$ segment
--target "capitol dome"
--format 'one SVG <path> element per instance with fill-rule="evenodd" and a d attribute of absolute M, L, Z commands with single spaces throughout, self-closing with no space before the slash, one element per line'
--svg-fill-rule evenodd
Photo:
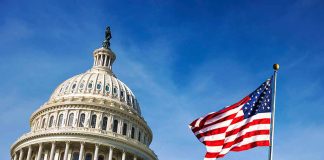
<path fill-rule="evenodd" d="M 96 49 L 93 53 L 94 60 L 93 67 L 84 73 L 71 77 L 59 85 L 54 91 L 47 102 L 42 105 L 31 115 L 30 122 L 31 131 L 20 137 L 11 147 L 11 154 L 12 160 L 157 160 L 157 156 L 149 147 L 152 141 L 153 136 L 150 128 L 142 116 L 138 101 L 130 88 L 116 77 L 112 70 L 113 63 L 116 59 L 116 56 L 110 48 L 110 28 L 107 26 L 106 35 L 106 39 L 103 44 L 103 47 Z"/>
<path fill-rule="evenodd" d="M 115 54 L 111 50 L 102 47 L 94 51 L 94 65 L 91 69 L 86 72 L 72 77 L 65 81 L 57 87 L 50 98 L 49 102 L 62 100 L 62 99 L 86 97 L 98 98 L 123 104 L 127 106 L 130 111 L 135 113 L 141 115 L 140 107 L 132 91 L 123 82 L 116 78 L 112 71 L 112 65 L 115 59 Z"/>

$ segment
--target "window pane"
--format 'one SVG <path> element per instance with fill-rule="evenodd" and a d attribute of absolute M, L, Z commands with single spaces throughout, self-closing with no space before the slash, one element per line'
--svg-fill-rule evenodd
<path fill-rule="evenodd" d="M 59 115 L 58 126 L 61 127 L 63 126 L 63 114 L 61 114 Z"/>
<path fill-rule="evenodd" d="M 117 133 L 118 125 L 118 120 L 114 120 L 113 127 L 113 132 Z"/>
<path fill-rule="evenodd" d="M 136 128 L 132 127 L 131 134 L 131 138 L 133 138 L 134 140 L 135 129 Z"/>
<path fill-rule="evenodd" d="M 44 128 L 46 119 L 44 118 L 42 122 L 42 128 Z"/>
<path fill-rule="evenodd" d="M 49 123 L 49 127 L 52 127 L 54 116 L 51 116 L 50 119 Z"/>
<path fill-rule="evenodd" d="M 96 126 L 96 120 L 97 116 L 96 115 L 92 115 L 91 122 L 91 128 L 95 128 Z"/>
<path fill-rule="evenodd" d="M 107 128 L 107 122 L 108 118 L 106 117 L 103 118 L 102 126 L 102 130 L 106 130 Z"/>
<path fill-rule="evenodd" d="M 85 115 L 83 112 L 80 116 L 79 127 L 84 127 Z"/>
<path fill-rule="evenodd" d="M 69 115 L 68 126 L 72 126 L 74 117 L 74 113 L 72 113 Z"/>
<path fill-rule="evenodd" d="M 127 124 L 125 122 L 123 125 L 123 133 L 121 134 L 126 135 L 127 133 Z"/>

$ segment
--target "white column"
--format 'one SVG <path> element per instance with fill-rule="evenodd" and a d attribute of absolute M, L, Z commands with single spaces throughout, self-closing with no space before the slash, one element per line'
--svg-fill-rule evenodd
<path fill-rule="evenodd" d="M 106 66 L 106 64 L 108 56 L 105 55 L 104 58 L 104 66 Z"/>
<path fill-rule="evenodd" d="M 137 158 L 135 154 L 133 160 L 137 160 Z"/>
<path fill-rule="evenodd" d="M 14 153 L 14 160 L 17 160 L 17 155 L 18 154 Z"/>
<path fill-rule="evenodd" d="M 23 153 L 24 155 L 23 149 L 20 149 L 19 160 L 22 160 L 23 158 Z"/>
<path fill-rule="evenodd" d="M 111 58 L 109 58 L 108 61 L 108 68 L 111 69 Z"/>
<path fill-rule="evenodd" d="M 31 144 L 28 148 L 27 159 L 25 160 L 31 160 L 32 148 Z"/>
<path fill-rule="evenodd" d="M 55 142 L 52 142 L 50 154 L 50 156 L 49 160 L 54 160 L 54 156 L 55 152 L 56 144 Z"/>
<path fill-rule="evenodd" d="M 113 149 L 114 148 L 110 147 L 109 152 L 109 159 L 107 160 L 112 160 L 113 153 Z"/>
<path fill-rule="evenodd" d="M 79 154 L 79 160 L 82 160 L 83 158 L 84 146 L 84 142 L 81 142 L 81 144 Z"/>
<path fill-rule="evenodd" d="M 126 152 L 124 151 L 123 150 L 122 156 L 122 160 L 125 160 L 126 156 Z"/>
<path fill-rule="evenodd" d="M 63 160 L 67 160 L 69 148 L 70 142 L 68 142 L 70 141 L 66 142 L 65 151 L 64 152 L 64 156 Z"/>
<path fill-rule="evenodd" d="M 41 160 L 42 151 L 43 147 L 43 144 L 41 143 L 40 142 L 37 156 L 37 159 L 35 160 Z"/>
<path fill-rule="evenodd" d="M 98 160 L 98 156 L 99 144 L 95 144 L 95 149 L 94 156 L 94 160 Z"/>

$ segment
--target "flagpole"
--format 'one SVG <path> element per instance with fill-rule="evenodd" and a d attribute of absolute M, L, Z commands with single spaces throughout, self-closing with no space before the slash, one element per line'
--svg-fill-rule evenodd
<path fill-rule="evenodd" d="M 269 160 L 273 160 L 273 149 L 274 135 L 275 127 L 274 129 L 275 123 L 275 110 L 276 94 L 276 85 L 277 73 L 279 69 L 279 64 L 274 64 L 273 67 L 274 71 L 273 82 L 273 87 L 272 102 L 272 106 L 271 123 L 271 127 L 270 138 L 269 155 Z"/>

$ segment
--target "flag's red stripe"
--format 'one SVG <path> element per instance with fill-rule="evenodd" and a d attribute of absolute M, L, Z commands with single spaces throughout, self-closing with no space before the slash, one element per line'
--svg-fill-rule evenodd
<path fill-rule="evenodd" d="M 231 123 L 231 125 L 239 122 L 243 120 L 244 120 L 244 116 L 239 116 L 241 117 L 235 117 Z"/>
<path fill-rule="evenodd" d="M 207 152 L 205 156 L 205 158 L 217 158 L 219 154 L 219 152 L 215 153 L 209 152 Z"/>
<path fill-rule="evenodd" d="M 225 133 L 228 127 L 228 126 L 224 127 L 223 127 L 211 130 L 204 133 L 197 134 L 196 136 L 199 140 L 201 137 L 213 135 L 224 133 Z"/>
<path fill-rule="evenodd" d="M 222 140 L 208 141 L 204 141 L 203 143 L 207 146 L 220 146 L 224 144 L 224 139 Z"/>

